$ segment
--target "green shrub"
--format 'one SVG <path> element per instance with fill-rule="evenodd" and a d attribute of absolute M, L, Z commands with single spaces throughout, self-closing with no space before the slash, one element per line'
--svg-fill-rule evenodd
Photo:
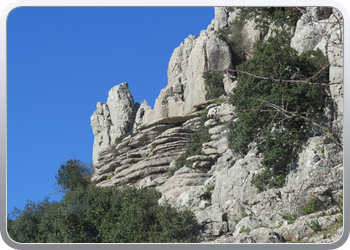
<path fill-rule="evenodd" d="M 257 25 L 257 29 L 262 30 L 267 30 L 271 23 L 273 23 L 278 27 L 282 27 L 286 25 L 289 28 L 295 28 L 296 25 L 302 14 L 300 10 L 294 7 L 238 7 L 241 11 L 237 15 L 235 19 L 230 26 L 236 26 L 240 29 L 243 29 L 243 27 L 248 20 L 253 20 Z M 228 11 L 235 11 L 232 8 Z"/>
<path fill-rule="evenodd" d="M 186 239 L 195 227 L 197 223 L 192 212 L 187 210 L 180 212 L 168 205 L 160 206 L 157 201 L 162 195 L 154 189 L 142 189 L 130 187 L 125 187 L 119 190 L 111 187 L 101 188 L 94 185 L 89 185 L 85 187 L 81 186 L 66 194 L 60 202 L 50 202 L 46 200 L 37 203 L 29 202 L 23 211 L 16 209 L 8 219 L 8 231 L 10 236 L 14 241 L 23 243 L 129 243 L 170 242 L 174 240 Z M 16 214 L 17 218 L 13 218 Z"/>
<path fill-rule="evenodd" d="M 251 231 L 249 227 L 245 228 L 245 226 L 243 226 L 240 231 L 240 233 L 245 233 L 243 232 L 250 233 L 250 231 Z"/>
<path fill-rule="evenodd" d="M 291 214 L 287 213 L 283 215 L 282 214 L 283 219 L 287 220 L 292 224 L 294 223 L 297 218 L 297 215 L 295 214 Z"/>
<path fill-rule="evenodd" d="M 78 160 L 69 160 L 66 164 L 62 164 L 56 176 L 59 185 L 69 190 L 64 195 L 60 202 L 50 202 L 47 198 L 36 203 L 29 200 L 22 211 L 15 207 L 11 214 L 7 216 L 8 234 L 14 241 L 22 243 L 115 243 L 170 242 L 176 240 L 187 239 L 190 234 L 197 224 L 194 214 L 188 210 L 178 211 L 167 204 L 163 205 L 157 204 L 162 194 L 153 188 L 148 189 L 133 187 L 96 187 L 96 181 L 86 183 L 85 175 L 89 174 L 88 168 Z"/>
<path fill-rule="evenodd" d="M 216 103 L 217 104 L 219 105 L 227 101 L 226 100 L 225 98 L 219 98 Z"/>
<path fill-rule="evenodd" d="M 319 85 L 312 85 L 305 83 L 292 84 L 281 81 L 273 81 L 272 78 L 302 80 L 311 76 L 313 72 L 317 72 L 322 65 L 326 64 L 327 60 L 320 50 L 304 52 L 299 56 L 297 51 L 289 46 L 291 37 L 286 31 L 282 31 L 274 37 L 270 37 L 267 42 L 261 45 L 253 58 L 237 66 L 238 70 L 245 72 L 249 72 L 254 75 L 268 77 L 269 79 L 256 78 L 238 71 L 238 83 L 232 91 L 229 102 L 238 110 L 238 121 L 228 134 L 229 146 L 245 155 L 249 151 L 248 144 L 254 141 L 258 144 L 263 156 L 262 168 L 261 173 L 254 176 L 252 182 L 260 192 L 270 188 L 283 186 L 287 173 L 288 165 L 295 156 L 297 151 L 306 141 L 304 127 L 309 121 L 301 118 L 302 116 L 311 119 L 318 113 L 322 111 L 323 107 L 320 101 L 321 89 Z M 311 80 L 315 82 L 323 82 L 327 73 L 322 73 Z M 292 113 L 284 113 L 277 110 L 285 109 Z"/>
<path fill-rule="evenodd" d="M 214 99 L 218 98 L 222 95 L 226 93 L 225 92 L 223 80 L 223 72 L 207 71 L 203 73 L 203 78 L 205 79 L 204 83 L 205 83 L 206 94 L 205 96 L 206 100 Z"/>
<path fill-rule="evenodd" d="M 208 188 L 207 186 L 207 191 L 210 192 L 214 190 L 216 188 L 213 186 L 209 186 Z"/>
<path fill-rule="evenodd" d="M 243 218 L 248 216 L 249 215 L 245 212 L 241 212 L 241 217 Z"/>
<path fill-rule="evenodd" d="M 107 176 L 107 180 L 109 180 L 114 176 L 114 172 L 111 172 L 110 175 Z"/>
<path fill-rule="evenodd" d="M 318 199 L 314 198 L 312 198 L 303 205 L 301 206 L 300 207 L 303 213 L 303 214 L 307 215 L 309 214 L 314 213 L 320 210 L 320 205 L 321 205 Z"/>
<path fill-rule="evenodd" d="M 317 147 L 317 149 L 323 153 L 324 153 L 324 145 L 321 146 L 323 147 Z"/>
<path fill-rule="evenodd" d="M 57 207 L 57 202 L 49 202 L 49 198 L 45 198 L 44 200 L 37 203 L 27 200 L 27 204 L 25 206 L 23 211 L 15 207 L 11 213 L 7 217 L 7 229 L 8 233 L 12 240 L 22 243 L 33 243 L 40 242 L 43 237 L 41 233 L 43 229 L 40 225 L 45 221 L 47 213 Z M 51 228 L 56 225 L 53 224 L 49 226 Z"/>
<path fill-rule="evenodd" d="M 343 212 L 340 213 L 342 214 L 338 219 L 338 221 L 340 225 L 343 225 Z"/>
<path fill-rule="evenodd" d="M 228 26 L 229 27 L 219 29 L 218 32 L 221 33 L 224 38 L 224 39 L 229 46 L 233 54 L 233 64 L 236 65 L 242 62 L 251 57 L 255 54 L 257 43 L 252 40 L 249 36 L 247 30 L 243 29 L 242 30 L 239 26 L 232 24 Z"/>
<path fill-rule="evenodd" d="M 237 14 L 235 19 L 225 28 L 220 28 L 218 31 L 223 37 L 230 47 L 233 54 L 233 64 L 236 65 L 255 55 L 258 47 L 261 45 L 264 38 L 267 34 L 273 22 L 278 27 L 283 27 L 288 30 L 294 30 L 298 21 L 302 14 L 299 9 L 288 7 L 237 7 L 241 10 Z M 248 20 L 254 20 L 257 28 L 260 32 L 260 36 L 258 40 L 254 42 L 249 36 L 247 31 L 243 28 L 247 21 Z M 228 8 L 229 11 L 234 11 L 234 8 Z M 274 30 L 271 32 L 275 33 L 278 31 Z"/>
<path fill-rule="evenodd" d="M 55 178 L 57 182 L 55 185 L 62 189 L 63 191 L 72 190 L 80 186 L 85 186 L 89 184 L 90 182 L 91 176 L 93 172 L 93 169 L 91 165 L 89 166 L 79 160 L 73 159 L 72 159 L 62 164 L 60 164 L 60 168 L 55 176 Z"/>
<path fill-rule="evenodd" d="M 214 190 L 214 186 L 209 186 L 211 187 L 207 187 L 207 191 L 205 193 L 203 197 L 203 199 L 209 201 L 211 204 L 212 202 L 212 197 L 211 199 L 212 195 L 212 191 Z"/>
<path fill-rule="evenodd" d="M 338 202 L 337 202 L 341 212 L 343 215 L 343 192 L 342 192 L 339 197 L 338 200 Z M 342 216 L 341 219 L 342 221 Z"/>
<path fill-rule="evenodd" d="M 186 239 L 188 240 L 183 240 L 178 243 L 192 243 L 191 240 L 192 239 Z"/>
<path fill-rule="evenodd" d="M 321 226 L 323 225 L 321 225 L 316 222 L 312 220 L 310 225 L 308 222 L 307 224 L 312 230 L 316 232 L 316 233 L 322 229 Z"/>

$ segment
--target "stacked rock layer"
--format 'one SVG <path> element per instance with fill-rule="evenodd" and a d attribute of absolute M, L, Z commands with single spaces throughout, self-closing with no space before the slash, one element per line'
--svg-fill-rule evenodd
<path fill-rule="evenodd" d="M 343 190 L 343 151 L 329 139 L 322 137 L 322 131 L 308 131 L 309 139 L 291 165 L 284 187 L 271 189 L 257 194 L 257 190 L 251 183 L 253 177 L 261 171 L 262 158 L 257 146 L 252 143 L 249 152 L 244 156 L 228 147 L 227 132 L 227 122 L 232 121 L 234 125 L 238 118 L 234 107 L 226 102 L 219 104 L 214 100 L 205 100 L 205 90 L 203 74 L 206 70 L 223 70 L 232 67 L 232 54 L 228 45 L 217 32 L 219 28 L 226 27 L 235 17 L 239 10 L 231 12 L 226 8 L 218 6 L 215 10 L 215 18 L 205 31 L 201 31 L 200 37 L 190 36 L 174 51 L 169 63 L 168 74 L 168 84 L 160 93 L 153 108 L 148 105 L 146 100 L 139 104 L 134 102 L 127 84 L 123 83 L 111 89 L 107 103 L 99 103 L 91 118 L 91 124 L 95 138 L 93 149 L 94 174 L 91 180 L 97 180 L 100 187 L 131 185 L 148 188 L 153 187 L 162 193 L 160 203 L 167 203 L 178 209 L 189 209 L 194 212 L 199 223 L 197 230 L 192 236 L 192 241 L 201 242 L 211 240 L 218 243 L 278 243 L 296 241 L 330 243 L 338 240 L 342 233 L 342 227 L 338 226 L 342 219 L 339 206 Z M 324 96 L 326 107 L 318 122 L 322 124 L 331 124 L 335 128 L 342 128 L 343 103 L 342 99 L 343 59 L 334 55 L 342 54 L 342 30 L 331 24 L 337 21 L 338 10 L 323 7 L 324 16 L 316 15 L 321 8 L 313 7 L 308 9 L 297 24 L 291 44 L 299 53 L 307 50 L 320 48 L 328 58 L 331 65 L 329 71 L 329 81 L 339 82 L 325 89 Z M 175 168 L 175 160 L 187 150 L 188 136 L 200 129 L 200 115 L 207 109 L 207 120 L 204 125 L 209 129 L 211 140 L 202 144 L 201 154 L 186 158 L 191 164 L 191 168 L 184 166 L 176 171 L 172 177 L 168 175 L 170 169 Z M 323 211 L 302 216 L 300 207 L 312 198 L 321 201 Z M 253 41 L 261 36 L 253 21 L 248 21 L 244 29 Z M 224 80 L 226 95 L 221 98 L 225 98 L 240 80 L 226 74 Z M 323 229 L 329 229 L 328 234 L 316 234 L 311 227 L 311 223 L 317 223 Z M 317 19 L 318 26 L 311 25 L 310 16 Z M 331 35 L 323 37 L 317 36 L 321 31 Z M 271 33 L 270 31 L 265 34 L 265 40 Z M 294 219 L 287 215 L 297 215 Z"/>

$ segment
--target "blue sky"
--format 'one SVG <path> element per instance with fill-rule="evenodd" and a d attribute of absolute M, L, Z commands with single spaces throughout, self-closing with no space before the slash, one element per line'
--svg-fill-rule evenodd
<path fill-rule="evenodd" d="M 135 102 L 141 103 L 145 98 L 152 107 L 162 88 L 167 85 L 167 71 L 168 63 L 174 49 L 190 35 L 199 35 L 201 30 L 205 30 L 214 17 L 214 7 L 170 7 L 166 8 L 154 7 L 109 7 L 22 7 L 14 10 L 9 14 L 7 24 L 7 209 L 9 214 L 15 206 L 23 210 L 27 199 L 36 202 L 50 196 L 53 200 L 59 196 L 50 194 L 54 193 L 55 175 L 61 164 L 74 157 L 88 163 L 92 158 L 93 135 L 89 120 L 96 107 L 97 101 L 106 102 L 109 90 L 114 86 L 127 81 Z"/>

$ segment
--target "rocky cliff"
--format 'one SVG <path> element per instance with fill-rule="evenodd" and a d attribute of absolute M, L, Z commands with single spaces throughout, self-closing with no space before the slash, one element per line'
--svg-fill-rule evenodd
<path fill-rule="evenodd" d="M 127 83 L 120 84 L 110 90 L 107 103 L 99 103 L 91 118 L 91 124 L 95 139 L 93 149 L 94 174 L 91 180 L 97 180 L 100 187 L 128 185 L 132 184 L 141 187 L 154 187 L 163 194 L 159 202 L 166 202 L 179 209 L 189 209 L 194 212 L 199 223 L 198 229 L 192 236 L 193 243 L 207 241 L 227 243 L 229 242 L 248 243 L 258 242 L 267 243 L 289 242 L 293 241 L 330 243 L 336 241 L 343 232 L 339 224 L 342 219 L 340 212 L 343 186 L 343 173 L 342 150 L 321 131 L 310 132 L 307 143 L 300 150 L 297 157 L 292 163 L 284 186 L 257 193 L 257 189 L 251 183 L 253 176 L 259 172 L 262 158 L 257 146 L 252 144 L 249 152 L 245 156 L 229 148 L 227 136 L 227 121 L 237 122 L 237 113 L 235 107 L 225 102 L 205 99 L 205 87 L 202 75 L 207 70 L 223 70 L 232 68 L 234 57 L 229 46 L 218 32 L 219 28 L 226 27 L 235 17 L 239 10 L 230 11 L 223 7 L 216 7 L 215 18 L 206 30 L 202 31 L 199 37 L 190 36 L 174 50 L 169 62 L 167 87 L 161 91 L 153 109 L 148 105 L 146 100 L 139 104 L 134 102 Z M 341 130 L 343 109 L 342 94 L 343 65 L 342 54 L 342 30 L 333 25 L 340 20 L 337 9 L 315 7 L 307 9 L 298 22 L 293 34 L 292 45 L 299 53 L 307 50 L 321 48 L 331 64 L 329 68 L 329 82 L 337 82 L 325 88 L 324 100 L 326 107 L 318 122 L 328 124 Z M 180 168 L 171 176 L 168 171 L 176 169 L 175 160 L 186 151 L 188 144 L 188 136 L 199 130 L 204 113 L 206 117 L 205 127 L 209 129 L 210 141 L 202 144 L 201 154 L 186 158 L 193 166 Z M 246 23 L 245 30 L 252 42 L 262 36 L 252 19 Z M 321 211 L 303 215 L 301 208 L 311 200 L 317 200 L 322 204 Z M 240 80 L 227 73 L 224 78 L 225 98 Z M 264 39 L 272 34 L 268 31 Z"/>

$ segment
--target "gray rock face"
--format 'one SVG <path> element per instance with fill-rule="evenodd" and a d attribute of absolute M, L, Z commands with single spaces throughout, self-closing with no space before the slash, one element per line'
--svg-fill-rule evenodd
<path fill-rule="evenodd" d="M 138 110 L 136 114 L 134 128 L 135 130 L 141 126 L 144 122 L 144 116 L 146 112 L 150 112 L 152 109 L 148 104 L 146 100 L 144 100 L 141 104 L 139 109 Z"/>
<path fill-rule="evenodd" d="M 93 148 L 93 161 L 94 165 L 98 165 L 98 155 L 101 149 L 109 147 L 114 144 L 115 139 L 128 132 L 131 131 L 134 123 L 135 117 L 139 104 L 135 104 L 127 83 L 123 83 L 112 88 L 109 92 L 109 96 L 106 103 L 99 102 L 96 107 L 96 110 L 91 117 L 91 126 L 95 136 Z"/>
<path fill-rule="evenodd" d="M 158 119 L 166 117 L 179 116 L 189 113 L 195 104 L 205 101 L 205 96 L 206 92 L 204 82 L 202 75 L 207 69 L 216 70 L 223 70 L 232 66 L 231 59 L 231 53 L 228 45 L 219 38 L 216 31 L 202 31 L 199 37 L 190 35 L 179 47 L 175 49 L 169 61 L 168 74 L 168 84 L 166 88 L 162 90 L 155 103 L 154 109 L 144 109 L 143 117 L 142 123 L 146 124 Z"/>
<path fill-rule="evenodd" d="M 125 183 L 130 184 L 132 183 L 137 185 L 150 187 L 162 184 L 166 180 L 162 179 L 168 171 L 170 163 L 181 155 L 185 150 L 187 146 L 187 135 L 194 132 L 196 129 L 189 127 L 176 127 L 172 124 L 156 124 L 156 125 L 143 129 L 138 130 L 137 134 L 127 137 L 116 146 L 108 148 L 101 152 L 98 163 L 95 167 L 95 173 L 92 180 L 103 181 L 97 184 L 99 186 L 117 186 Z M 110 178 L 107 177 L 109 173 Z"/>
<path fill-rule="evenodd" d="M 250 143 L 250 150 L 245 156 L 228 147 L 227 123 L 232 121 L 234 129 L 238 118 L 235 108 L 226 102 L 218 105 L 216 100 L 205 100 L 205 90 L 202 75 L 205 70 L 212 69 L 221 70 L 231 66 L 231 55 L 227 44 L 218 37 L 217 30 L 226 26 L 233 20 L 238 11 L 230 12 L 224 7 L 215 7 L 215 18 L 205 31 L 198 37 L 190 36 L 174 51 L 169 63 L 168 74 L 168 86 L 162 90 L 153 109 L 144 100 L 140 106 L 134 103 L 126 84 L 118 85 L 110 91 L 107 103 L 98 103 L 91 120 L 91 125 L 95 136 L 94 147 L 95 173 L 91 180 L 97 180 L 100 187 L 119 186 L 123 184 L 149 188 L 154 186 L 162 195 L 158 203 L 167 203 L 179 210 L 189 209 L 194 213 L 198 222 L 198 227 L 193 234 L 194 241 L 199 242 L 210 240 L 217 243 L 280 243 L 296 241 L 315 243 L 330 243 L 338 240 L 342 233 L 340 202 L 343 193 L 343 152 L 326 131 L 308 129 L 308 141 L 298 152 L 296 158 L 288 166 L 288 173 L 284 186 L 257 193 L 257 189 L 252 183 L 253 177 L 261 172 L 262 156 L 257 143 Z M 320 124 L 331 124 L 332 128 L 342 130 L 342 120 L 343 104 L 341 96 L 343 91 L 342 29 L 330 26 L 328 22 L 337 20 L 338 12 L 333 9 L 324 9 L 325 17 L 318 15 L 319 8 L 308 8 L 306 13 L 298 23 L 291 45 L 301 53 L 306 50 L 320 48 L 329 58 L 334 58 L 330 67 L 330 81 L 339 83 L 332 84 L 324 90 L 326 108 L 323 114 L 318 117 L 316 122 Z M 175 160 L 186 151 L 188 144 L 188 136 L 198 130 L 203 109 L 208 109 L 207 120 L 204 124 L 209 130 L 211 140 L 201 145 L 201 155 L 196 155 L 186 158 L 192 164 L 191 168 L 184 166 L 176 171 L 172 177 L 167 176 L 168 172 L 176 166 Z M 321 210 L 305 215 L 301 207 L 313 200 L 319 201 Z M 260 34 L 253 21 L 249 21 L 245 28 L 253 42 Z M 226 74 L 224 80 L 227 95 L 240 80 Z M 325 235 L 313 231 L 311 223 L 318 223 L 323 230 L 329 229 Z M 113 145 L 116 138 L 129 131 L 133 132 L 117 144 Z M 315 34 L 325 31 L 331 35 L 327 37 L 320 37 Z M 313 21 L 318 25 L 309 25 Z M 307 19 L 310 14 L 314 19 Z M 272 34 L 268 33 L 265 38 Z"/>
<path fill-rule="evenodd" d="M 330 63 L 329 74 L 330 91 L 335 108 L 335 119 L 342 123 L 343 99 L 343 60 L 344 56 L 343 51 L 343 21 L 341 13 L 338 10 L 330 8 L 312 7 L 304 14 L 298 22 L 294 37 L 292 38 L 291 45 L 294 48 L 300 53 L 309 50 L 321 49 L 326 57 L 327 56 Z M 323 12 L 325 16 L 319 14 Z"/>

